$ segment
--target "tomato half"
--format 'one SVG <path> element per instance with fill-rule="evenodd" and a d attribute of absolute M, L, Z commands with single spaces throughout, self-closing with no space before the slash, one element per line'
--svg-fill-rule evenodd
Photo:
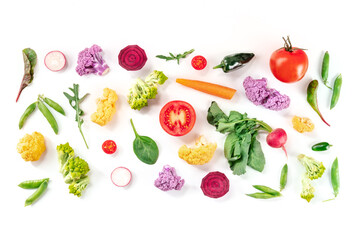
<path fill-rule="evenodd" d="M 102 147 L 103 151 L 107 154 L 114 154 L 112 153 L 116 152 L 117 147 L 116 143 L 112 140 L 106 140 L 102 145 Z"/>
<path fill-rule="evenodd" d="M 166 104 L 161 110 L 159 116 L 159 120 L 162 128 L 169 134 L 173 136 L 182 136 L 190 132 L 195 124 L 196 118 L 196 114 L 194 108 L 188 103 L 184 101 L 171 101 Z"/>
<path fill-rule="evenodd" d="M 286 83 L 291 83 L 296 82 L 302 79 L 306 73 L 308 68 L 308 58 L 305 52 L 301 49 L 292 47 L 288 37 L 288 44 L 285 39 L 285 47 L 279 49 L 273 52 L 270 58 L 270 68 L 274 76 L 279 80 Z"/>

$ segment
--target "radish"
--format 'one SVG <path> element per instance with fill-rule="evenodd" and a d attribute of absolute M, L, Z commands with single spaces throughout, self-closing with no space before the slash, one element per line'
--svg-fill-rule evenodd
<path fill-rule="evenodd" d="M 113 170 L 111 174 L 111 179 L 114 185 L 118 186 L 119 187 L 123 187 L 127 186 L 130 182 L 132 178 L 132 174 L 131 174 L 130 170 L 124 167 L 118 167 Z"/>
<path fill-rule="evenodd" d="M 277 148 L 282 148 L 288 157 L 287 152 L 284 146 L 287 140 L 287 136 L 286 131 L 281 128 L 276 128 L 278 129 L 275 129 L 269 133 L 266 139 L 267 143 L 270 147 Z"/>
<path fill-rule="evenodd" d="M 61 70 L 65 67 L 66 63 L 66 59 L 64 54 L 62 52 L 58 51 L 50 51 L 45 57 L 44 62 L 46 67 L 50 70 L 56 72 Z"/>

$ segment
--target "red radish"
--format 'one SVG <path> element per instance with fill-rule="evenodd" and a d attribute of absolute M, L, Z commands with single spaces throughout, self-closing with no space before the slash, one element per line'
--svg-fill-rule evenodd
<path fill-rule="evenodd" d="M 64 54 L 62 52 L 58 51 L 50 51 L 45 57 L 44 62 L 46 67 L 50 70 L 56 72 L 61 70 L 65 67 L 66 63 L 66 59 Z"/>
<path fill-rule="evenodd" d="M 275 129 L 268 134 L 266 140 L 268 145 L 274 148 L 282 148 L 287 156 L 287 152 L 284 146 L 287 140 L 287 135 L 285 131 L 281 128 L 276 128 L 278 129 Z"/>
<path fill-rule="evenodd" d="M 111 174 L 111 179 L 114 185 L 118 186 L 119 187 L 123 187 L 127 186 L 130 182 L 132 178 L 132 174 L 131 174 L 130 170 L 124 167 L 118 167 L 113 170 Z"/>
<path fill-rule="evenodd" d="M 147 57 L 145 52 L 142 48 L 137 45 L 130 45 L 121 50 L 118 56 L 119 65 L 125 69 L 129 71 L 133 71 L 140 70 L 145 64 L 147 60 Z"/>
<path fill-rule="evenodd" d="M 209 173 L 202 179 L 201 188 L 204 194 L 205 195 L 212 198 L 219 198 L 225 195 L 229 190 L 229 181 L 225 174 L 217 171 L 215 172 L 211 172 Z"/>

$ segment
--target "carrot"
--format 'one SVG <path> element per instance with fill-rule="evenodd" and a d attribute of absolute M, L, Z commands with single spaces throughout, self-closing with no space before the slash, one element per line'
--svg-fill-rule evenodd
<path fill-rule="evenodd" d="M 183 79 L 176 79 L 176 82 L 183 85 L 194 89 L 202 92 L 216 96 L 227 99 L 231 99 L 235 93 L 236 91 L 235 89 L 227 87 L 220 85 L 214 84 L 207 82 L 195 80 Z"/>

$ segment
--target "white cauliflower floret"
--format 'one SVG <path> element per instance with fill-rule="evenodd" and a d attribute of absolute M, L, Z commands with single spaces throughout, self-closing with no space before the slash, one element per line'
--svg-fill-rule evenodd
<path fill-rule="evenodd" d="M 210 143 L 202 136 L 200 136 L 196 141 L 195 146 L 191 147 L 190 148 L 185 145 L 181 146 L 178 152 L 179 157 L 184 160 L 188 163 L 192 165 L 202 165 L 210 161 L 212 158 L 217 147 L 217 143 Z"/>

